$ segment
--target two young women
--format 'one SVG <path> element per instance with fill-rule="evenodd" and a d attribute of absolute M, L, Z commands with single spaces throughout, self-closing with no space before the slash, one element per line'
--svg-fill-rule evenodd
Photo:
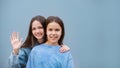
<path fill-rule="evenodd" d="M 30 23 L 28 34 L 26 39 L 24 43 L 22 43 L 22 39 L 20 37 L 18 32 L 13 32 L 11 36 L 11 40 L 10 38 L 11 42 L 13 51 L 12 52 L 9 58 L 9 68 L 25 68 L 28 60 L 29 55 L 33 47 L 34 47 L 41 44 L 46 42 L 47 39 L 46 34 L 46 19 L 42 16 L 38 15 L 38 16 L 33 17 Z M 59 49 L 60 52 L 65 52 L 69 50 L 69 47 L 65 45 L 62 43 L 61 42 Z"/>
<path fill-rule="evenodd" d="M 71 51 L 68 51 L 64 53 L 60 53 L 59 50 L 60 49 L 62 44 L 63 44 L 64 35 L 65 33 L 63 21 L 58 17 L 54 16 L 49 16 L 46 21 L 46 42 L 33 48 L 30 54 L 27 65 L 27 68 L 74 68 L 74 66 L 71 53 L 69 52 Z"/>

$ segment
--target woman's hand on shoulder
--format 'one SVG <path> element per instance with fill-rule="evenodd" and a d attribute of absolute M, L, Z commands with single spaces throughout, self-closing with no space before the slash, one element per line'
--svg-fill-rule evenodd
<path fill-rule="evenodd" d="M 70 46 L 69 48 L 68 46 L 63 44 L 61 48 L 60 47 L 60 52 L 63 52 L 61 53 L 66 52 L 70 50 Z"/>

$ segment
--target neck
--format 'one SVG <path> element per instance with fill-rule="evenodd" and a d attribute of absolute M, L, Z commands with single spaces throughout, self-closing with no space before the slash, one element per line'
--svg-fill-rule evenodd
<path fill-rule="evenodd" d="M 40 43 L 43 43 L 43 39 L 38 39 L 39 44 Z"/>
<path fill-rule="evenodd" d="M 52 43 L 48 41 L 44 43 L 54 46 L 57 46 L 59 44 L 57 42 L 53 43 Z"/>

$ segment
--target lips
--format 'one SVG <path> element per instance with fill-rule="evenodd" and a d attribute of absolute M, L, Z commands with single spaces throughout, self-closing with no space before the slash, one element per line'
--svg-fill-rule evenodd
<path fill-rule="evenodd" d="M 43 34 L 42 33 L 38 33 L 34 36 L 39 37 L 41 37 Z"/>
<path fill-rule="evenodd" d="M 58 36 L 50 36 L 51 39 L 54 40 L 58 38 Z"/>
<path fill-rule="evenodd" d="M 58 37 L 49 37 L 52 39 L 56 39 Z"/>

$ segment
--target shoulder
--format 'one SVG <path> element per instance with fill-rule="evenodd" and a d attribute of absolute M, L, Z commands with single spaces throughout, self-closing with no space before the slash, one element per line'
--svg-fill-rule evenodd
<path fill-rule="evenodd" d="M 36 46 L 34 46 L 32 50 L 37 49 L 38 49 L 44 45 L 45 44 L 40 44 Z"/>
<path fill-rule="evenodd" d="M 24 54 L 22 53 L 29 54 L 31 52 L 31 48 L 27 47 L 25 48 L 20 48 L 19 53 L 20 54 Z"/>
<path fill-rule="evenodd" d="M 20 48 L 20 51 L 31 51 L 31 48 L 29 47 L 25 47 L 27 48 Z"/>
<path fill-rule="evenodd" d="M 62 53 L 64 56 L 69 55 L 71 55 L 70 49 L 69 51 Z"/>
<path fill-rule="evenodd" d="M 44 46 L 44 44 L 39 44 L 41 45 L 34 46 L 32 49 L 32 51 L 36 51 L 42 49 Z"/>

